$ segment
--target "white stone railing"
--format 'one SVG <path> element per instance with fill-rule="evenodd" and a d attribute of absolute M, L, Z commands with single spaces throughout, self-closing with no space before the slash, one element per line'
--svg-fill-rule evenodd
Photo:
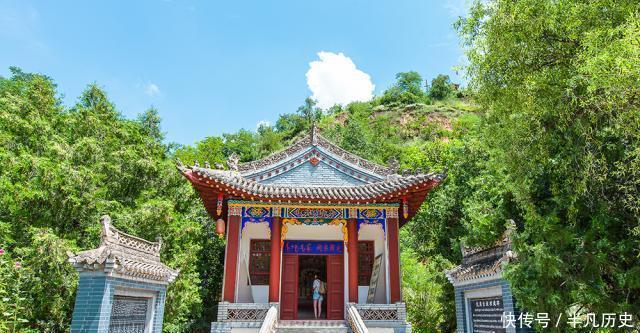
<path fill-rule="evenodd" d="M 278 311 L 277 306 L 271 306 L 267 313 L 265 318 L 260 328 L 259 333 L 272 333 L 276 332 L 276 327 L 278 320 Z"/>
<path fill-rule="evenodd" d="M 397 303 L 393 304 L 353 304 L 363 321 L 367 322 L 370 321 L 406 321 L 406 308 L 405 303 Z"/>
<path fill-rule="evenodd" d="M 263 322 L 265 319 L 270 309 L 271 305 L 267 303 L 238 303 L 220 302 L 218 306 L 218 322 L 232 321 Z"/>
<path fill-rule="evenodd" d="M 353 333 L 370 333 L 363 321 L 357 309 L 353 303 L 349 303 L 347 307 L 347 322 L 350 328 Z"/>

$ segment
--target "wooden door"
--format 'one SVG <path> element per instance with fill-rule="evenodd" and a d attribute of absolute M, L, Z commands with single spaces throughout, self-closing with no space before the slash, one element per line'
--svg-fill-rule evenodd
<path fill-rule="evenodd" d="M 344 262 L 343 255 L 327 255 L 327 262 L 327 319 L 334 320 L 344 320 Z"/>
<path fill-rule="evenodd" d="M 283 320 L 293 320 L 297 318 L 298 296 L 298 256 L 294 254 L 284 254 L 282 258 L 282 272 L 281 276 L 282 280 L 281 289 L 281 302 L 280 306 L 281 318 Z"/>

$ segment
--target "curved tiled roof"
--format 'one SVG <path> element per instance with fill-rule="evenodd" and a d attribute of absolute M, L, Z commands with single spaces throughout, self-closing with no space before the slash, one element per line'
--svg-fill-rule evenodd
<path fill-rule="evenodd" d="M 160 262 L 160 254 L 161 242 L 151 242 L 122 232 L 115 228 L 111 225 L 109 216 L 104 215 L 101 219 L 103 227 L 100 246 L 95 249 L 80 252 L 76 254 L 69 254 L 69 260 L 73 265 L 79 269 L 96 270 L 96 269 L 103 270 L 108 266 L 113 268 L 117 273 L 130 277 L 160 282 L 171 282 L 177 277 L 178 271 L 170 268 Z"/>
<path fill-rule="evenodd" d="M 461 265 L 445 272 L 450 282 L 457 285 L 476 280 L 495 276 L 502 272 L 502 267 L 503 263 L 508 262 L 510 258 L 510 256 L 506 254 L 499 257 L 493 258 L 493 260 L 485 262 L 481 262 L 467 265 Z"/>
<path fill-rule="evenodd" d="M 201 185 L 213 187 L 222 185 L 241 196 L 249 196 L 267 199 L 292 199 L 330 201 L 369 201 L 390 196 L 395 196 L 407 191 L 427 187 L 431 188 L 443 179 L 443 175 L 434 173 L 405 176 L 391 175 L 380 181 L 367 184 L 352 186 L 317 186 L 313 187 L 291 186 L 272 184 L 263 184 L 244 177 L 239 172 L 223 170 L 217 170 L 195 166 L 189 167 L 178 166 L 183 174 L 192 181 Z"/>
<path fill-rule="evenodd" d="M 496 277 L 502 273 L 503 265 L 510 261 L 515 255 L 511 249 L 511 245 L 510 234 L 513 230 L 514 226 L 510 226 L 503 235 L 493 246 L 470 248 L 462 246 L 463 261 L 461 265 L 445 271 L 446 276 L 452 284 L 457 285 L 469 283 L 482 279 Z"/>
<path fill-rule="evenodd" d="M 391 163 L 392 167 L 388 168 L 354 155 L 333 144 L 317 133 L 317 128 L 313 126 L 310 133 L 291 146 L 263 159 L 238 165 L 236 156 L 227 161 L 230 170 L 212 169 L 205 161 L 205 167 L 200 167 L 197 162 L 192 166 L 184 166 L 179 160 L 177 167 L 192 184 L 199 194 L 208 212 L 215 218 L 223 216 L 227 204 L 217 205 L 220 194 L 225 200 L 234 199 L 251 201 L 344 204 L 401 203 L 406 204 L 407 211 L 406 218 L 401 216 L 401 223 L 405 222 L 416 213 L 430 190 L 445 178 L 445 174 L 433 173 L 420 173 L 409 175 L 397 175 L 397 162 Z M 310 186 L 311 181 L 298 180 L 290 182 L 271 183 L 263 180 L 289 172 L 298 165 L 308 162 L 315 167 L 322 161 L 339 171 L 359 179 L 362 183 L 351 183 L 339 181 L 329 182 L 322 181 Z M 318 173 L 304 176 L 323 177 Z"/>

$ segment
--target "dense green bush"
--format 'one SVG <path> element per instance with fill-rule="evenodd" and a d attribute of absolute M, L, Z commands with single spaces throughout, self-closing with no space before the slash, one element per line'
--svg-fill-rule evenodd
<path fill-rule="evenodd" d="M 522 1 L 497 0 L 475 3 L 468 17 L 458 24 L 467 49 L 471 87 L 480 104 L 487 110 L 483 141 L 488 149 L 487 175 L 483 177 L 482 191 L 488 195 L 474 204 L 473 210 L 487 212 L 471 229 L 471 237 L 486 245 L 490 240 L 480 235 L 495 234 L 507 218 L 514 219 L 518 227 L 514 247 L 519 257 L 509 268 L 507 276 L 522 307 L 532 312 L 545 312 L 566 317 L 571 314 L 640 312 L 640 185 L 640 46 L 640 13 L 637 1 L 526 0 Z M 506 205 L 514 208 L 508 214 L 492 212 L 493 207 Z"/>
<path fill-rule="evenodd" d="M 201 279 L 208 276 L 196 263 L 202 255 L 204 245 L 213 246 L 206 251 L 222 251 L 221 242 L 211 244 L 210 233 L 205 233 L 206 218 L 192 189 L 176 171 L 170 158 L 168 145 L 163 143 L 157 113 L 152 109 L 142 114 L 138 120 L 126 120 L 117 112 L 99 87 L 91 84 L 72 108 L 66 108 L 60 101 L 54 83 L 45 76 L 25 73 L 13 68 L 11 78 L 0 78 L 0 165 L 0 227 L 0 245 L 5 251 L 5 261 L 21 261 L 21 304 L 24 308 L 19 317 L 27 321 L 19 324 L 20 330 L 59 332 L 68 330 L 75 294 L 77 274 L 67 262 L 66 251 L 93 248 L 98 245 L 100 232 L 99 216 L 111 213 L 116 227 L 147 239 L 162 235 L 165 239 L 162 255 L 167 265 L 181 269 L 181 274 L 168 292 L 166 318 L 167 328 L 181 327 L 184 332 L 193 322 L 203 318 L 201 294 L 217 294 L 218 284 L 209 284 L 203 292 Z M 3 286 L 14 286 L 12 281 L 3 276 Z M 0 320 L 6 326 L 4 315 Z"/>
<path fill-rule="evenodd" d="M 429 104 L 430 101 L 422 86 L 423 82 L 421 75 L 413 70 L 409 72 L 403 72 L 396 74 L 396 83 L 388 89 L 384 91 L 382 95 L 377 98 L 376 102 L 386 105 L 403 105 L 420 103 Z"/>
<path fill-rule="evenodd" d="M 448 75 L 441 74 L 432 79 L 431 84 L 428 88 L 428 93 L 429 97 L 434 98 L 432 99 L 440 100 L 444 99 L 448 97 L 452 94 L 453 90 L 453 86 Z"/>

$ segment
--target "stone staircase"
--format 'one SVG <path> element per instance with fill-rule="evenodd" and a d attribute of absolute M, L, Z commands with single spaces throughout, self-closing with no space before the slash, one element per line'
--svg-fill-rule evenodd
<path fill-rule="evenodd" d="M 263 303 L 236 303 L 220 302 L 218 309 L 218 320 L 211 323 L 211 333 L 230 333 L 234 328 L 244 332 L 273 333 L 281 332 L 286 333 L 368 333 L 378 331 L 405 333 L 411 333 L 411 325 L 406 320 L 406 308 L 404 303 L 386 304 L 361 304 L 347 303 L 345 315 L 346 320 L 279 320 L 278 303 L 269 304 Z"/>
<path fill-rule="evenodd" d="M 276 325 L 276 332 L 281 333 L 348 333 L 349 329 L 344 320 L 280 320 Z"/>

